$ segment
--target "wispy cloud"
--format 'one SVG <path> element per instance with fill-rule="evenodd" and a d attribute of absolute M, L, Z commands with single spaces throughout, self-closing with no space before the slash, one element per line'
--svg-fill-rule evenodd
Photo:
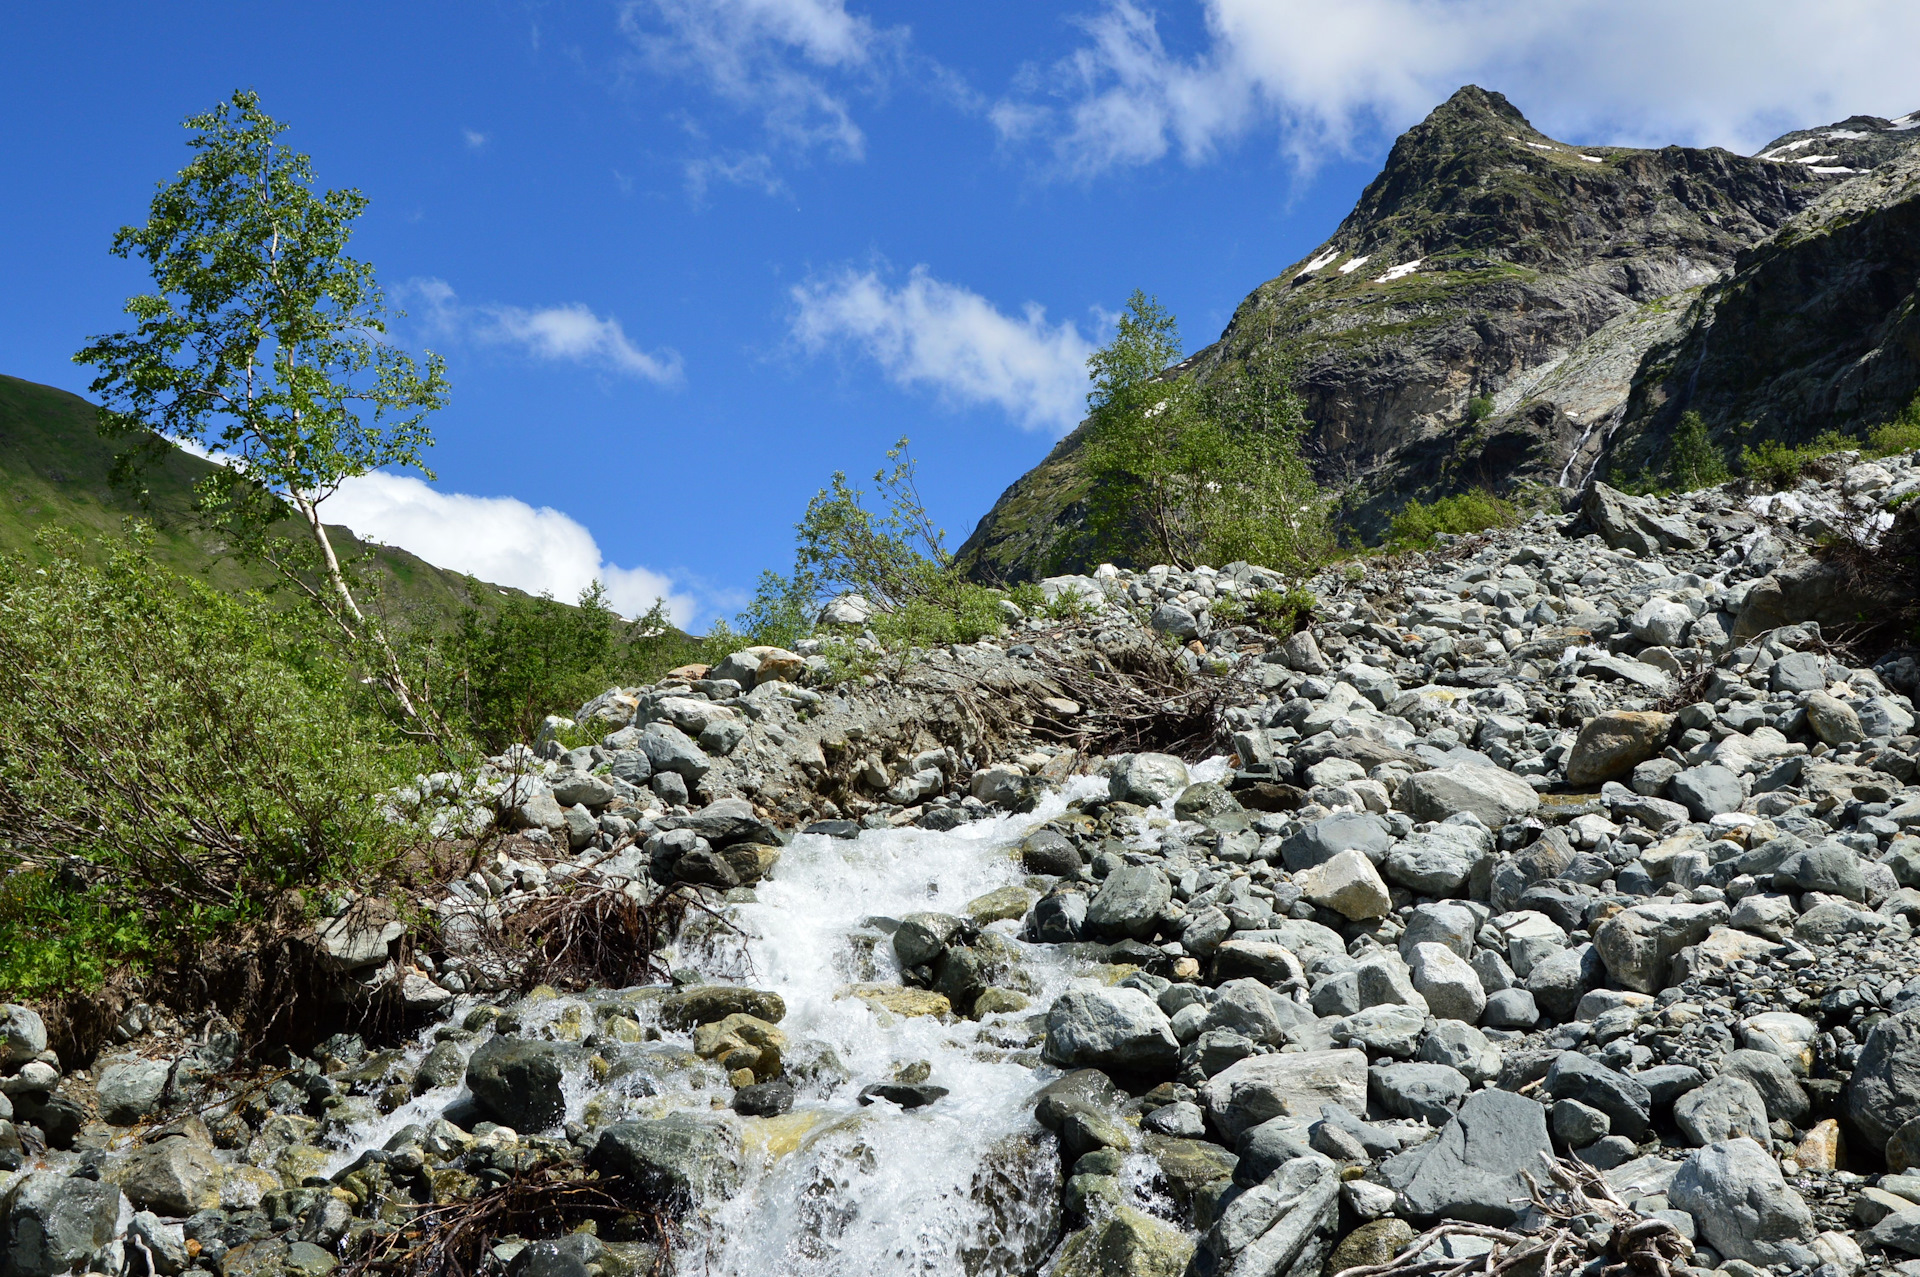
<path fill-rule="evenodd" d="M 477 151 L 484 149 L 489 140 L 489 136 L 482 132 L 466 127 L 462 132 L 465 143 L 469 149 Z"/>
<path fill-rule="evenodd" d="M 617 319 L 598 315 L 580 302 L 532 309 L 504 304 L 465 304 L 446 281 L 435 278 L 419 278 L 408 281 L 399 291 L 403 299 L 416 303 L 417 318 L 431 333 L 443 339 L 463 340 L 485 345 L 515 346 L 538 359 L 575 363 L 665 384 L 676 384 L 683 380 L 683 361 L 678 353 L 667 347 L 651 353 L 634 345 Z"/>
<path fill-rule="evenodd" d="M 710 186 L 717 183 L 758 189 L 769 196 L 787 193 L 787 187 L 776 171 L 772 157 L 764 153 L 711 155 L 687 161 L 684 167 L 688 196 L 697 203 L 705 198 Z"/>
<path fill-rule="evenodd" d="M 905 29 L 881 30 L 865 17 L 848 11 L 844 0 L 630 0 L 621 10 L 621 29 L 655 70 L 690 77 L 734 109 L 758 116 L 769 142 L 800 152 L 820 151 L 843 160 L 863 158 L 866 140 L 849 107 L 849 93 L 873 87 L 884 72 L 886 59 L 906 38 Z"/>
<path fill-rule="evenodd" d="M 1204 40 L 1191 54 L 1168 49 L 1155 10 L 1133 0 L 1110 0 L 1078 20 L 1082 42 L 1069 56 L 1026 73 L 989 115 L 1005 142 L 1043 147 L 1055 172 L 1083 177 L 1174 156 L 1198 164 L 1251 137 L 1267 136 L 1304 168 L 1411 123 L 1465 82 L 1502 90 L 1549 132 L 1629 143 L 1690 142 L 1751 151 L 1779 132 L 1868 111 L 1897 116 L 1920 105 L 1910 50 L 1920 46 L 1920 9 L 1907 0 L 1576 0 L 1551 5 L 1512 0 L 1201 0 Z"/>
<path fill-rule="evenodd" d="M 1083 417 L 1087 358 L 1093 346 L 1071 320 L 1049 325 L 1039 304 L 1028 303 L 1017 316 L 1004 313 L 976 292 L 935 278 L 920 265 L 896 288 L 874 270 L 849 269 L 799 285 L 790 292 L 796 308 L 790 323 L 794 337 L 811 353 L 841 344 L 873 359 L 898 386 L 930 388 L 957 403 L 995 405 L 1024 428 L 1066 433 Z"/>
<path fill-rule="evenodd" d="M 553 596 L 570 603 L 596 578 L 606 586 L 611 605 L 625 616 L 642 615 L 658 598 L 665 601 L 676 625 L 693 626 L 701 609 L 694 595 L 668 575 L 643 567 L 623 567 L 608 562 L 591 531 L 568 515 L 551 507 L 536 507 L 513 497 L 486 497 L 439 491 L 416 477 L 376 472 L 347 481 L 323 506 L 325 517 L 368 539 L 403 548 L 440 567 L 501 585 Z"/>

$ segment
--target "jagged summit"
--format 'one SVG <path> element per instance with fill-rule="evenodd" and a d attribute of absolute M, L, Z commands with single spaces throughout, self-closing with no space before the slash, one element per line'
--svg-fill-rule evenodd
<path fill-rule="evenodd" d="M 1806 165 L 1735 154 L 1722 148 L 1573 146 L 1541 133 L 1504 95 L 1467 85 L 1395 141 L 1379 174 L 1327 240 L 1247 295 L 1218 341 L 1191 358 L 1203 380 L 1269 342 L 1285 342 L 1299 353 L 1310 420 L 1309 455 L 1320 478 L 1349 494 L 1348 516 L 1361 531 L 1376 529 L 1406 500 L 1476 486 L 1507 487 L 1519 479 L 1574 482 L 1588 474 L 1624 410 L 1648 350 L 1679 339 L 1698 296 L 1841 180 Z M 962 548 L 963 561 L 982 578 L 1022 577 L 1086 563 L 1078 431 L 1006 492 Z M 1496 406 L 1492 417 L 1469 420 L 1468 404 L 1485 396 Z"/>
<path fill-rule="evenodd" d="M 1819 176 L 1844 177 L 1871 170 L 1906 151 L 1920 140 L 1920 110 L 1894 119 L 1857 115 L 1829 125 L 1786 133 L 1757 151 L 1755 157 L 1779 163 L 1798 165 Z"/>

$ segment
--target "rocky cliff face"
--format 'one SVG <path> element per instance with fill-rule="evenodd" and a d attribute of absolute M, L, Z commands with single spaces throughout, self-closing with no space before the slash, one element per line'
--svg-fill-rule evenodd
<path fill-rule="evenodd" d="M 1320 478 L 1349 492 L 1349 516 L 1360 531 L 1376 530 L 1406 498 L 1533 479 L 1579 485 L 1625 417 L 1630 398 L 1649 425 L 1619 438 L 1665 437 L 1676 393 L 1642 388 L 1671 379 L 1707 316 L 1729 310 L 1715 289 L 1800 247 L 1766 279 L 1790 297 L 1795 273 L 1819 275 L 1832 312 L 1810 321 L 1842 360 L 1862 309 L 1884 320 L 1911 291 L 1913 272 L 1890 240 L 1901 232 L 1897 218 L 1867 230 L 1861 210 L 1886 208 L 1883 173 L 1920 138 L 1908 120 L 1855 120 L 1779 139 L 1755 158 L 1715 149 L 1572 147 L 1541 134 L 1503 96 L 1469 85 L 1397 141 L 1382 171 L 1327 242 L 1248 295 L 1220 339 L 1187 361 L 1203 379 L 1269 341 L 1298 349 L 1313 428 L 1308 445 Z M 1007 491 L 961 550 L 963 559 L 980 577 L 1019 577 L 1085 560 L 1078 431 Z M 1905 374 L 1893 360 L 1858 398 L 1866 412 L 1897 391 Z M 1761 356 L 1781 366 L 1798 361 L 1816 339 L 1787 331 Z M 1869 261 L 1879 287 L 1864 301 L 1845 285 L 1848 263 Z M 1468 404 L 1483 395 L 1495 405 L 1491 416 L 1470 422 Z M 1812 240 L 1828 240 L 1825 258 L 1808 250 Z M 1752 373 L 1728 367 L 1729 383 Z"/>

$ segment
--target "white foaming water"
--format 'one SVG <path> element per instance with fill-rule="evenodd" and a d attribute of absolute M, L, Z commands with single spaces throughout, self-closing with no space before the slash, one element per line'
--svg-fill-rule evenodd
<path fill-rule="evenodd" d="M 1080 777 L 1028 815 L 995 817 L 942 833 L 913 828 L 865 831 L 850 841 L 803 834 L 795 839 L 753 901 L 724 910 L 739 932 L 735 943 L 690 945 L 678 960 L 782 996 L 788 1062 L 838 1061 L 801 1078 L 793 1113 L 774 1119 L 737 1119 L 746 1152 L 741 1183 L 729 1198 L 689 1221 L 676 1249 L 677 1270 L 713 1274 L 861 1277 L 914 1273 L 983 1277 L 1038 1269 L 1054 1236 L 1059 1153 L 1031 1116 L 1031 1095 L 1057 1071 L 1034 1067 L 1037 1046 L 1023 1022 L 1069 987 L 1073 964 L 1052 945 L 1020 946 L 1034 1010 L 972 1020 L 898 1016 L 843 993 L 852 983 L 898 983 L 900 968 L 884 935 L 870 920 L 926 912 L 964 914 L 968 901 L 1024 879 L 1016 849 L 1019 839 L 1079 797 L 1106 794 L 1105 780 Z M 713 1113 L 732 1093 L 709 1064 L 692 1070 L 640 1068 L 597 1084 L 583 1067 L 570 1067 L 564 1080 L 567 1121 L 580 1121 L 595 1103 L 604 1107 L 598 1121 L 661 1116 L 678 1108 Z M 334 1134 L 330 1173 L 410 1124 L 427 1124 L 468 1091 L 456 1085 L 432 1090 L 396 1110 Z M 591 1005 L 606 994 L 524 999 L 513 1008 L 527 1036 L 576 1039 L 594 1023 Z M 862 1086 L 893 1080 L 901 1065 L 930 1064 L 927 1082 L 950 1093 L 919 1110 L 856 1100 Z M 1145 1166 L 1129 1167 L 1128 1195 L 1149 1208 L 1151 1174 Z M 691 1034 L 669 1033 L 665 1041 L 627 1052 L 686 1052 Z M 1222 780 L 1227 760 L 1210 759 L 1191 768 L 1192 780 Z M 414 1064 L 433 1041 L 431 1030 L 408 1049 Z M 1018 922 L 1004 921 L 991 928 L 1015 944 Z M 652 1019 L 644 999 L 633 1013 Z M 1151 814 L 1170 814 L 1171 799 Z"/>
<path fill-rule="evenodd" d="M 854 938 L 867 918 L 925 912 L 963 913 L 968 900 L 1022 879 L 1012 847 L 1025 832 L 1104 782 L 1081 782 L 1028 816 L 981 821 L 945 834 L 913 829 L 865 832 L 855 841 L 802 836 L 790 846 L 756 902 L 736 909 L 754 967 L 751 983 L 780 992 L 789 1010 L 781 1025 L 794 1052 L 826 1046 L 853 1076 L 826 1096 L 804 1096 L 784 1122 L 799 1142 L 780 1156 L 753 1152 L 744 1186 L 714 1212 L 693 1268 L 723 1274 L 984 1274 L 1030 1267 L 1041 1255 L 1051 1228 L 1051 1200 L 1035 1201 L 1022 1189 L 1050 1179 L 1055 1152 L 1032 1120 L 1029 1101 L 1040 1079 L 994 1039 L 1025 1013 L 976 1023 L 890 1015 L 839 993 L 849 984 L 875 978 L 867 963 L 877 961 L 883 977 L 897 979 L 897 965 L 884 942 L 866 959 Z M 929 1106 L 907 1112 L 883 1101 L 862 1108 L 855 1099 L 862 1085 L 890 1080 L 898 1067 L 918 1061 L 932 1065 L 928 1081 L 951 1092 Z M 1025 971 L 1040 984 L 1034 1004 L 1043 1008 L 1071 977 L 1049 946 L 1028 948 Z M 1016 923 L 995 925 L 1010 937 Z"/>

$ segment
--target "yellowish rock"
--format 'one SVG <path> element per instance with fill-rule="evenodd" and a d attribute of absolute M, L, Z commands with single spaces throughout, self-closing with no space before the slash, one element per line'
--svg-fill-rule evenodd
<path fill-rule="evenodd" d="M 824 1115 L 815 1110 L 791 1112 L 775 1116 L 743 1119 L 741 1129 L 742 1148 L 750 1154 L 757 1153 L 769 1162 L 774 1162 L 797 1150 L 806 1138 L 822 1120 Z"/>
<path fill-rule="evenodd" d="M 715 1022 L 697 1027 L 694 1032 L 694 1051 L 703 1058 L 714 1060 L 730 1073 L 748 1069 L 761 1081 L 780 1074 L 787 1040 L 783 1032 L 770 1023 L 745 1013 L 735 1013 Z"/>
<path fill-rule="evenodd" d="M 1031 1005 L 1031 998 L 1014 990 L 997 987 L 989 987 L 977 995 L 971 1018 L 980 1019 L 991 1014 L 1023 1011 Z"/>
<path fill-rule="evenodd" d="M 845 987 L 838 996 L 857 998 L 875 1009 L 907 1017 L 926 1016 L 946 1016 L 952 1013 L 951 1001 L 945 996 L 931 991 L 884 984 L 861 984 Z"/>
<path fill-rule="evenodd" d="M 1816 1171 L 1833 1171 L 1839 1166 L 1843 1150 L 1841 1131 L 1837 1120 L 1829 1118 L 1816 1123 L 1807 1133 L 1795 1150 L 1793 1156 L 1803 1170 Z"/>

